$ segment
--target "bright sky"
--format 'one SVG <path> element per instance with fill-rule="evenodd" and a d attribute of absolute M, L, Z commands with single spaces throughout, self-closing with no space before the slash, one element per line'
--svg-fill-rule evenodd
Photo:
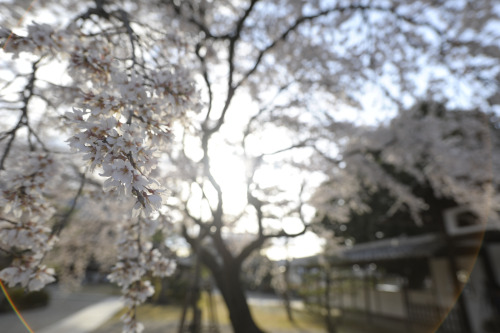
<path fill-rule="evenodd" d="M 231 146 L 227 141 L 235 141 L 241 138 L 242 132 L 252 114 L 254 114 L 257 106 L 248 95 L 236 94 L 227 115 L 227 120 L 222 129 L 222 134 L 225 141 L 221 139 L 210 151 L 213 175 L 222 187 L 224 204 L 226 213 L 237 216 L 247 204 L 246 185 L 246 161 L 238 152 L 239 146 Z M 278 239 L 273 241 L 274 245 L 263 251 L 271 260 L 281 260 L 286 258 L 311 256 L 321 251 L 323 241 L 312 232 L 308 232 L 304 235 L 288 241 L 288 246 L 285 246 L 285 239 Z M 285 195 L 292 199 L 297 199 L 304 174 L 298 173 L 294 168 L 287 168 L 265 164 L 259 170 L 255 177 L 260 186 L 265 187 L 277 186 L 286 191 Z M 271 129 L 260 134 L 248 142 L 248 151 L 274 152 L 287 147 L 292 143 L 284 131 Z M 278 221 L 267 221 L 271 227 L 278 228 L 282 227 L 287 231 L 293 233 L 302 230 L 301 222 L 296 218 L 291 217 Z M 250 213 L 250 217 L 243 217 L 239 224 L 233 228 L 235 233 L 253 233 L 257 232 L 256 217 Z M 310 222 L 314 214 L 313 207 L 305 207 L 304 212 Z M 311 180 L 319 184 L 320 178 Z M 293 154 L 302 154 L 297 151 Z"/>
<path fill-rule="evenodd" d="M 247 202 L 246 195 L 246 186 L 244 174 L 245 170 L 244 161 L 236 157 L 229 155 L 224 156 L 225 152 L 221 149 L 213 153 L 212 157 L 214 162 L 213 169 L 214 175 L 219 181 L 222 188 L 224 189 L 223 196 L 224 203 L 227 208 L 227 213 L 236 215 L 243 209 Z M 309 232 L 306 235 L 290 240 L 288 248 L 284 246 L 285 242 L 284 239 L 276 240 L 274 245 L 264 252 L 271 260 L 281 260 L 286 258 L 311 256 L 320 252 L 323 241 L 313 233 Z M 291 170 L 285 171 L 274 168 L 262 168 L 263 172 L 259 172 L 259 184 L 271 186 L 276 185 L 282 187 L 289 188 L 291 192 L 297 192 L 293 187 L 300 186 L 300 178 L 293 174 Z M 256 226 L 255 217 L 252 217 L 247 220 L 243 219 L 240 226 L 234 229 L 238 232 L 248 232 L 252 233 L 256 232 Z M 295 218 L 289 218 L 282 221 L 284 229 L 289 232 L 299 232 L 301 229 L 301 223 Z M 314 213 L 311 208 L 306 212 L 310 219 Z M 279 133 L 276 133 L 276 140 L 279 140 Z"/>

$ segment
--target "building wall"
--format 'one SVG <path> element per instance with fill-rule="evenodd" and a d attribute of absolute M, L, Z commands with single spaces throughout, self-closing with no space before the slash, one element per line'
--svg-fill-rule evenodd
<path fill-rule="evenodd" d="M 451 273 L 449 262 L 447 258 L 435 258 L 431 259 L 429 264 L 432 278 L 436 292 L 436 299 L 438 306 L 442 308 L 446 308 L 453 304 L 455 299 L 454 294 L 454 287 L 452 279 L 450 275 Z"/>

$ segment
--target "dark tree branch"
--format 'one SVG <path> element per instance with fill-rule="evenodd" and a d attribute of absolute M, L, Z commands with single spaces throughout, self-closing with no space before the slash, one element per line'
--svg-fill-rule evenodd
<path fill-rule="evenodd" d="M 95 0 L 96 7 L 88 8 L 86 12 L 78 16 L 77 19 L 88 20 L 89 18 L 90 20 L 93 15 L 103 18 L 109 21 L 110 15 L 103 7 L 105 1 L 99 0 Z"/>
<path fill-rule="evenodd" d="M 199 43 L 198 43 L 195 50 L 196 55 L 200 61 L 201 63 L 203 75 L 204 80 L 208 90 L 209 100 L 208 102 L 207 113 L 205 120 L 206 121 L 208 121 L 212 109 L 213 99 L 213 95 L 212 88 L 207 69 L 205 56 L 201 55 L 200 50 L 203 46 Z"/>
<path fill-rule="evenodd" d="M 307 138 L 295 144 L 285 148 L 269 153 L 264 153 L 260 156 L 268 156 L 275 155 L 298 148 L 310 147 L 313 145 L 309 145 L 310 142 L 314 142 L 314 138 Z"/>
<path fill-rule="evenodd" d="M 216 209 L 212 211 L 215 226 L 220 229 L 222 225 L 223 206 L 222 191 L 220 186 L 214 177 L 210 170 L 210 159 L 208 151 L 208 147 L 209 135 L 204 131 L 202 139 L 202 147 L 204 154 L 202 161 L 203 161 L 204 173 L 207 177 L 209 181 L 216 191 L 218 200 Z"/>
<path fill-rule="evenodd" d="M 39 64 L 44 57 L 40 57 L 39 59 L 32 63 L 32 71 L 30 75 L 27 83 L 23 91 L 23 97 L 21 110 L 21 115 L 18 122 L 14 128 L 7 133 L 10 137 L 0 161 L 0 170 L 5 170 L 5 162 L 10 152 L 10 150 L 15 139 L 16 134 L 19 129 L 25 126 L 29 126 L 28 108 L 30 100 L 34 95 L 34 89 L 36 78 L 36 73 L 38 69 Z"/>
<path fill-rule="evenodd" d="M 3 217 L 0 217 L 0 220 L 3 221 L 16 225 L 18 223 L 14 221 Z"/>
<path fill-rule="evenodd" d="M 228 110 L 233 97 L 237 88 L 233 83 L 234 78 L 235 66 L 235 62 L 234 60 L 236 44 L 240 38 L 243 27 L 246 20 L 249 16 L 258 0 L 252 0 L 249 6 L 241 17 L 237 22 L 235 30 L 231 33 L 229 38 L 228 57 L 227 61 L 229 69 L 227 87 L 227 93 L 225 102 L 221 114 L 213 128 L 208 128 L 208 124 L 206 120 L 204 126 L 209 136 L 214 133 L 218 131 L 223 124 L 225 120 L 225 116 Z"/>
<path fill-rule="evenodd" d="M 282 230 L 276 233 L 268 234 L 263 234 L 257 237 L 255 240 L 251 242 L 240 252 L 236 258 L 236 261 L 241 265 L 246 258 L 253 252 L 258 249 L 262 247 L 262 246 L 268 239 L 285 237 L 288 238 L 294 238 L 299 236 L 304 235 L 308 228 L 308 225 L 304 225 L 304 229 L 299 232 L 295 233 L 287 233 L 286 231 Z"/>
<path fill-rule="evenodd" d="M 250 4 L 249 6 L 241 17 L 238 21 L 235 32 L 233 36 L 231 36 L 231 39 L 235 39 L 235 40 L 239 39 L 242 29 L 246 20 L 252 11 L 255 5 L 259 0 L 251 0 Z"/>
<path fill-rule="evenodd" d="M 196 249 L 197 255 L 199 255 L 203 263 L 210 267 L 211 271 L 220 271 L 221 269 L 220 265 L 217 261 L 215 256 L 206 249 L 200 245 L 201 243 L 206 236 L 209 235 L 210 231 L 208 228 L 202 229 L 196 238 L 192 237 L 188 234 L 187 228 L 184 223 L 182 226 L 182 234 L 185 239 L 190 245 L 192 249 Z"/>
<path fill-rule="evenodd" d="M 204 33 L 206 39 L 221 40 L 229 38 L 229 35 L 214 35 L 206 25 L 199 20 L 193 15 L 189 15 L 186 19 L 188 22 L 196 26 L 200 31 Z M 185 16 L 182 9 L 182 3 L 178 4 L 172 0 L 163 0 L 162 2 L 167 5 L 171 5 L 177 15 L 181 16 Z M 193 9 L 191 5 L 188 4 L 191 10 Z M 202 12 L 198 14 L 203 14 Z"/>
<path fill-rule="evenodd" d="M 83 190 L 84 186 L 86 182 L 85 172 L 84 172 L 80 174 L 81 179 L 80 184 L 77 192 L 72 201 L 72 203 L 70 207 L 53 226 L 51 235 L 55 235 L 58 236 L 62 230 L 64 228 L 69 224 L 71 217 L 71 216 L 76 209 L 77 202 L 80 197 L 81 197 Z"/>
<path fill-rule="evenodd" d="M 244 247 L 242 251 L 237 255 L 236 260 L 237 264 L 241 265 L 248 256 L 257 249 L 261 248 L 268 239 L 285 237 L 290 238 L 294 238 L 305 234 L 309 226 L 306 222 L 302 212 L 302 208 L 304 204 L 302 198 L 299 205 L 295 210 L 298 214 L 303 226 L 302 230 L 296 233 L 289 233 L 282 229 L 279 232 L 266 234 L 264 233 L 263 228 L 262 222 L 263 216 L 262 210 L 263 202 L 252 196 L 249 190 L 247 190 L 249 197 L 249 203 L 256 209 L 259 228 L 257 238 Z M 301 188 L 299 195 L 300 199 L 302 196 L 304 191 L 305 185 L 306 184 L 302 183 Z M 254 168 L 254 173 L 257 168 Z"/>
<path fill-rule="evenodd" d="M 259 116 L 270 111 L 275 105 L 274 104 L 275 100 L 284 92 L 286 91 L 291 84 L 291 82 L 281 86 L 278 91 L 268 104 L 268 105 L 261 107 L 257 113 L 250 118 L 246 127 L 243 133 L 243 140 L 242 142 L 243 148 L 246 152 L 246 140 L 247 138 L 250 134 L 252 130 L 252 124 L 257 121 L 258 121 Z"/>
<path fill-rule="evenodd" d="M 137 38 L 138 38 L 131 26 L 131 24 L 128 13 L 122 9 L 120 9 L 113 13 L 113 16 L 123 23 L 123 26 L 126 30 L 129 41 L 131 48 L 131 56 L 132 64 L 130 68 L 134 67 L 137 63 L 136 54 L 136 47 L 135 43 Z"/>
<path fill-rule="evenodd" d="M 35 138 L 38 143 L 39 143 L 42 148 L 43 151 L 48 153 L 49 151 L 49 150 L 36 132 L 32 129 L 31 125 L 27 124 L 26 126 L 27 126 L 30 136 L 36 137 Z"/>
<path fill-rule="evenodd" d="M 266 47 L 260 51 L 256 59 L 252 68 L 246 72 L 238 83 L 234 87 L 235 89 L 244 83 L 258 68 L 265 54 L 266 54 L 276 46 L 280 41 L 285 41 L 290 34 L 298 29 L 302 24 L 330 14 L 336 12 L 341 13 L 349 11 L 378 11 L 391 13 L 397 19 L 408 23 L 415 26 L 426 26 L 432 30 L 442 39 L 455 46 L 465 44 L 458 41 L 448 41 L 443 31 L 428 22 L 420 22 L 412 16 L 403 15 L 397 12 L 397 7 L 393 6 L 386 7 L 382 6 L 360 5 L 352 4 L 354 5 L 342 6 L 337 6 L 333 8 L 327 9 L 316 14 L 308 16 L 303 16 L 299 18 L 282 33 L 278 38 L 273 41 Z"/>
<path fill-rule="evenodd" d="M 309 16 L 303 16 L 299 18 L 290 26 L 276 39 L 272 42 L 266 47 L 260 51 L 252 68 L 244 74 L 242 78 L 235 86 L 236 88 L 243 84 L 258 68 L 265 54 L 266 54 L 276 46 L 280 41 L 285 41 L 289 34 L 296 30 L 299 26 L 305 22 L 313 20 L 339 10 L 338 8 L 334 9 L 330 9 L 322 11 L 317 14 Z"/>

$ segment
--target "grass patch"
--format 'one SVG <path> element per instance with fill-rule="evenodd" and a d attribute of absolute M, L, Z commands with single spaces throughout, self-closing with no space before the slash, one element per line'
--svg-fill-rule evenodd
<path fill-rule="evenodd" d="M 322 319 L 315 315 L 301 310 L 292 310 L 292 316 L 294 321 L 290 322 L 287 316 L 284 306 L 251 306 L 252 315 L 257 323 L 263 330 L 272 332 L 277 331 L 300 332 L 314 330 L 323 330 L 324 328 Z"/>
<path fill-rule="evenodd" d="M 267 332 L 319 332 L 324 331 L 322 318 L 302 310 L 293 310 L 294 323 L 289 321 L 284 307 L 275 305 L 250 305 L 251 311 L 255 320 L 260 327 Z M 145 304 L 137 308 L 138 320 L 144 323 L 148 328 L 148 323 L 160 322 L 165 324 L 179 323 L 182 315 L 183 305 L 163 305 Z M 225 303 L 220 295 L 212 295 L 212 310 L 210 310 L 210 299 L 208 293 L 202 293 L 199 303 L 202 313 L 202 320 L 205 325 L 211 323 L 211 312 L 214 315 L 217 323 L 222 326 L 230 326 L 229 315 Z M 124 309 L 118 313 L 105 325 L 109 326 L 117 323 L 126 310 Z M 191 322 L 192 312 L 189 308 L 186 319 L 186 323 Z"/>
<path fill-rule="evenodd" d="M 287 316 L 284 306 L 268 305 L 250 305 L 252 315 L 257 324 L 264 330 L 269 332 L 282 331 L 299 332 L 296 330 L 302 328 L 323 330 L 322 319 L 315 315 L 305 311 L 293 310 L 294 323 L 290 322 Z M 213 295 L 212 300 L 214 307 L 217 320 L 219 324 L 230 324 L 228 311 L 221 295 Z M 200 302 L 200 306 L 202 313 L 203 320 L 207 323 L 209 322 L 209 297 L 207 293 L 202 293 Z"/>
<path fill-rule="evenodd" d="M 220 324 L 230 324 L 229 318 L 229 314 L 226 306 L 223 300 L 221 295 L 211 295 L 212 303 L 212 311 L 210 308 L 210 295 L 206 292 L 202 292 L 199 303 L 199 305 L 202 311 L 202 320 L 207 323 L 210 322 L 211 310 L 213 314 L 216 320 Z"/>
<path fill-rule="evenodd" d="M 182 306 L 172 305 L 163 305 L 145 304 L 137 308 L 137 313 L 139 320 L 150 321 L 177 321 L 181 318 L 182 310 Z M 119 315 L 121 316 L 125 311 L 124 311 Z"/>

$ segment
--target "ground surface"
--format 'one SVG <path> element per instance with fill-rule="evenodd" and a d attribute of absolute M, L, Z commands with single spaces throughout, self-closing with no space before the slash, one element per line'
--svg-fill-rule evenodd
<path fill-rule="evenodd" d="M 22 314 L 33 330 L 38 333 L 121 333 L 122 325 L 119 319 L 120 311 L 112 315 L 107 316 L 108 320 L 103 320 L 101 325 L 95 325 L 91 330 L 87 329 L 89 321 L 94 323 L 102 319 L 102 306 L 108 303 L 109 299 L 114 297 L 114 305 L 116 309 L 116 293 L 108 287 L 103 288 L 87 287 L 80 291 L 69 293 L 62 291 L 56 287 L 50 287 L 51 301 L 48 307 L 39 309 L 23 311 Z M 305 311 L 300 302 L 294 302 L 294 324 L 288 320 L 280 299 L 273 297 L 252 294 L 249 299 L 249 303 L 256 321 L 260 327 L 268 333 L 326 333 L 323 324 L 322 319 Z M 338 333 L 399 333 L 403 332 L 422 333 L 428 333 L 432 331 L 414 326 L 410 327 L 408 323 L 386 318 L 370 318 L 361 313 L 352 313 L 343 315 L 342 320 L 338 320 Z M 138 319 L 146 326 L 145 333 L 154 333 L 177 332 L 182 312 L 182 306 L 156 306 L 148 304 L 139 308 Z M 209 307 L 209 297 L 205 294 L 200 302 L 204 320 L 204 328 L 203 333 L 233 333 L 228 320 L 228 315 L 225 306 L 218 295 L 213 295 L 212 300 L 213 308 Z M 28 332 L 14 313 L 0 314 L 0 333 L 24 333 Z M 74 321 L 76 327 L 70 328 L 62 325 L 75 316 L 79 317 L 79 321 Z M 218 330 L 211 330 L 209 325 L 215 323 Z M 185 325 L 190 322 L 189 317 Z"/>
<path fill-rule="evenodd" d="M 293 314 L 295 322 L 291 323 L 288 319 L 284 308 L 279 298 L 255 294 L 250 294 L 249 301 L 254 317 L 259 326 L 268 333 L 326 333 L 322 319 L 307 312 L 299 302 L 295 303 Z M 338 320 L 338 333 L 399 333 L 408 331 L 414 333 L 427 333 L 431 332 L 414 326 L 410 328 L 405 322 L 383 318 L 368 318 L 362 314 L 346 314 L 342 320 Z M 155 333 L 178 332 L 182 308 L 178 306 L 161 306 L 145 305 L 138 312 L 139 320 L 145 324 L 145 333 Z M 203 333 L 233 333 L 228 320 L 228 315 L 225 306 L 216 294 L 213 298 L 213 311 L 217 320 L 217 330 L 210 330 L 210 320 L 207 296 L 205 294 L 200 303 L 202 309 L 204 321 L 204 328 Z M 92 333 L 120 333 L 122 325 L 119 321 L 119 313 Z"/>

